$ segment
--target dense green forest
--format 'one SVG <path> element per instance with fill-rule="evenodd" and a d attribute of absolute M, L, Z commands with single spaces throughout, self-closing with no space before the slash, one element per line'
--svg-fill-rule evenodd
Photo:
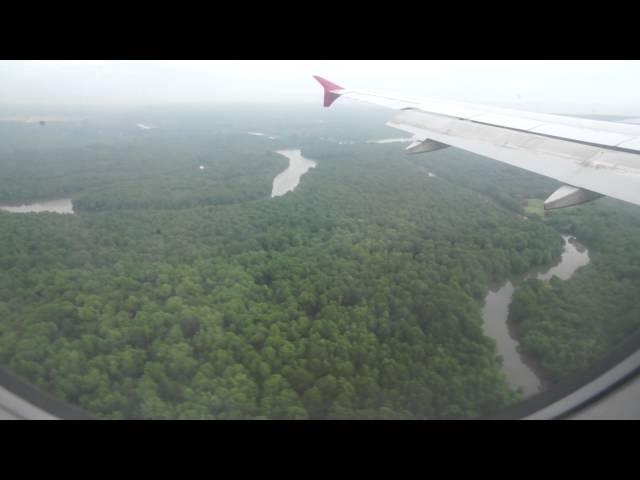
<path fill-rule="evenodd" d="M 543 219 L 524 215 L 528 198 L 544 198 L 558 186 L 552 181 L 451 148 L 421 156 L 405 156 L 399 144 L 367 144 L 366 139 L 399 136 L 383 125 L 387 113 L 376 110 L 248 110 L 194 108 L 175 111 L 102 113 L 72 122 L 45 125 L 0 123 L 0 202 L 71 195 L 77 215 L 0 213 L 0 362 L 46 390 L 103 418 L 463 418 L 489 414 L 519 399 L 508 387 L 492 340 L 483 335 L 480 308 L 489 284 L 555 261 L 563 249 L 557 230 L 573 232 L 616 268 L 630 286 L 636 277 L 624 243 L 607 244 L 602 235 L 618 227 L 630 243 L 636 233 L 627 229 L 629 212 L 609 216 L 606 201 Z M 305 156 L 318 162 L 293 192 L 271 200 L 271 179 L 288 164 L 274 149 L 300 147 Z M 540 338 L 537 311 L 520 299 L 514 311 L 528 349 Z M 610 299 L 599 305 L 603 316 L 631 305 L 633 295 L 624 304 Z M 553 303 L 545 298 L 542 315 L 569 295 L 552 283 Z M 566 348 L 609 347 L 585 330 L 582 343 Z M 611 332 L 611 342 L 634 322 L 621 321 Z M 547 350 L 539 351 L 546 369 L 557 362 Z M 522 288 L 518 297 L 548 294 Z M 156 127 L 145 131 L 134 125 L 143 121 Z M 277 138 L 246 135 L 250 131 L 265 132 Z M 593 268 L 593 282 L 601 281 L 602 270 Z M 557 308 L 584 308 L 573 301 Z"/>
<path fill-rule="evenodd" d="M 559 232 L 575 236 L 589 248 L 591 263 L 580 269 L 571 279 L 564 281 L 555 278 L 549 282 L 531 279 L 516 287 L 508 315 L 522 347 L 536 363 L 538 368 L 551 383 L 561 382 L 577 372 L 590 366 L 640 327 L 640 252 L 637 245 L 640 234 L 640 211 L 637 207 L 618 200 L 603 198 L 585 205 L 544 213 L 544 222 Z M 489 165 L 490 161 L 455 149 L 444 150 L 441 158 L 449 158 L 446 162 L 428 155 L 417 157 L 416 161 L 439 175 L 491 197 L 498 203 L 514 211 L 527 215 L 526 198 L 546 198 L 557 185 L 554 181 L 537 175 L 523 174 L 516 169 L 501 164 Z"/>
<path fill-rule="evenodd" d="M 640 212 L 637 207 L 611 199 L 602 199 L 587 205 L 559 211 L 549 216 L 548 223 L 560 231 L 574 235 L 590 248 L 591 264 L 579 270 L 573 278 L 567 281 L 555 279 L 548 283 L 530 279 L 515 292 L 510 310 L 510 318 L 517 326 L 522 345 L 541 365 L 552 381 L 561 381 L 576 372 L 587 367 L 604 354 L 611 351 L 621 342 L 640 327 L 640 252 L 637 245 L 640 235 Z"/>

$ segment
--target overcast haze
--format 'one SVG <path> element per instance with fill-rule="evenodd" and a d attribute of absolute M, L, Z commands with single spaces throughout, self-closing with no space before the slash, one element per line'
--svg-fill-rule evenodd
<path fill-rule="evenodd" d="M 634 61 L 278 61 L 52 61 L 0 61 L 0 103 L 56 105 L 135 105 L 234 102 L 269 103 L 320 103 L 323 94 L 311 75 L 321 75 L 345 87 L 390 91 L 410 95 L 437 97 L 463 101 L 487 103 L 517 108 L 561 113 L 612 114 L 640 116 L 640 61 Z"/>

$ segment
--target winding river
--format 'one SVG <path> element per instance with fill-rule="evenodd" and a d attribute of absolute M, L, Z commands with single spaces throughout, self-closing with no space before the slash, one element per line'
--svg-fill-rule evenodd
<path fill-rule="evenodd" d="M 589 251 L 572 237 L 563 234 L 565 245 L 561 259 L 555 266 L 545 269 L 535 269 L 516 279 L 510 280 L 496 288 L 491 288 L 485 299 L 484 307 L 482 311 L 484 332 L 488 336 L 495 339 L 498 353 L 503 359 L 503 369 L 508 379 L 510 386 L 514 389 L 521 388 L 525 398 L 543 390 L 545 386 L 532 361 L 520 352 L 519 343 L 514 337 L 508 321 L 509 307 L 515 287 L 525 279 L 534 277 L 540 280 L 549 281 L 554 275 L 563 280 L 569 279 L 579 267 L 589 264 Z"/>
<path fill-rule="evenodd" d="M 279 150 L 275 152 L 289 159 L 289 167 L 274 178 L 271 197 L 276 197 L 281 196 L 295 189 L 299 184 L 301 176 L 305 174 L 310 168 L 314 168 L 317 164 L 315 161 L 304 158 L 301 154 L 301 150 Z"/>

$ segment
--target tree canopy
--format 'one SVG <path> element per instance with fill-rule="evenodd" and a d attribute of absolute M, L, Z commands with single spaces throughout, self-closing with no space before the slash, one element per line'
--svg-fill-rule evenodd
<path fill-rule="evenodd" d="M 493 341 L 482 333 L 481 304 L 490 284 L 559 258 L 563 244 L 556 230 L 569 225 L 597 251 L 599 230 L 587 216 L 552 217 L 552 222 L 523 216 L 526 199 L 551 193 L 555 182 L 453 149 L 407 158 L 396 144 L 365 144 L 377 116 L 347 112 L 337 125 L 274 114 L 268 124 L 275 139 L 246 135 L 256 128 L 254 117 L 199 114 L 200 123 L 131 133 L 115 120 L 97 130 L 89 125 L 75 126 L 75 133 L 47 127 L 48 142 L 29 144 L 27 131 L 16 136 L 0 158 L 0 200 L 14 201 L 43 196 L 72 195 L 76 215 L 0 213 L 0 361 L 44 389 L 103 418 L 459 418 L 488 414 L 520 398 L 508 388 Z M 318 162 L 293 192 L 271 200 L 271 180 L 288 162 L 273 150 L 301 147 L 303 155 Z M 519 291 L 513 318 L 521 323 L 527 349 L 558 350 L 528 331 L 522 305 L 547 301 L 547 295 L 566 296 L 554 285 L 525 287 Z M 630 286 L 635 271 L 626 257 L 618 261 Z M 354 144 L 341 144 L 334 139 L 354 138 Z M 580 342 L 588 349 L 590 332 Z"/>

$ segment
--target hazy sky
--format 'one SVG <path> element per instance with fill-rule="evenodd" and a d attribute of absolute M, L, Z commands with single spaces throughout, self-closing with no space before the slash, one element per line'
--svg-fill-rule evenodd
<path fill-rule="evenodd" d="M 288 61 L 104 61 L 0 61 L 0 103 L 100 105 L 235 102 L 252 102 L 321 103 L 321 87 L 310 77 L 315 74 L 323 76 L 345 87 L 391 91 L 405 94 L 493 104 L 548 112 L 615 114 L 640 116 L 640 61 L 322 61 L 310 60 Z"/>

